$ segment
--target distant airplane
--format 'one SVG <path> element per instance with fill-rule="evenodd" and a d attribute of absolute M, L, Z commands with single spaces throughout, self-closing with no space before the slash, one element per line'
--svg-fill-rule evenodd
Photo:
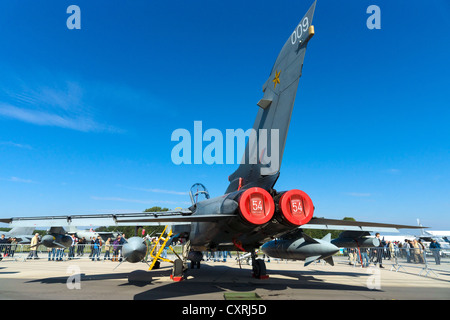
<path fill-rule="evenodd" d="M 94 231 L 92 228 L 87 230 L 78 230 L 76 227 L 72 226 L 68 229 L 67 233 L 70 235 L 74 234 L 78 239 L 84 238 L 87 240 L 94 240 L 98 238 L 99 235 L 105 242 L 108 238 L 114 239 L 119 235 L 121 235 L 121 233 L 116 231 L 112 232 L 104 232 Z"/>
<path fill-rule="evenodd" d="M 292 32 L 282 48 L 263 87 L 263 98 L 257 103 L 258 109 L 252 132 L 257 136 L 248 140 L 241 163 L 235 172 L 228 177 L 229 183 L 224 195 L 211 198 L 206 189 L 198 185 L 191 191 L 192 206 L 187 209 L 159 212 L 41 217 L 25 217 L 0 220 L 14 225 L 29 226 L 33 225 L 48 226 L 115 226 L 128 225 L 135 226 L 172 224 L 173 240 L 184 239 L 185 243 L 182 258 L 174 261 L 172 273 L 174 281 L 182 280 L 187 267 L 187 259 L 197 264 L 201 261 L 202 251 L 226 251 L 237 250 L 251 253 L 253 277 L 258 278 L 267 278 L 265 263 L 262 259 L 257 259 L 255 251 L 265 243 L 293 233 L 302 244 L 306 259 L 318 256 L 318 253 L 304 248 L 306 246 L 324 251 L 332 245 L 326 239 L 322 241 L 306 237 L 301 233 L 296 233 L 298 228 L 337 229 L 343 230 L 364 231 L 375 229 L 395 231 L 399 228 L 416 228 L 410 226 L 354 221 L 347 221 L 317 218 L 313 218 L 314 206 L 312 200 L 306 193 L 298 189 L 279 191 L 273 189 L 280 175 L 280 168 L 297 90 L 302 71 L 307 46 L 315 32 L 312 24 L 316 3 L 315 1 Z M 139 262 L 145 257 L 144 240 L 138 237 L 132 237 L 123 247 L 124 259 L 130 262 Z M 229 90 L 230 108 L 223 112 L 233 112 L 232 90 Z M 265 140 L 268 144 L 261 149 L 261 142 Z M 266 46 L 261 50 L 269 50 Z"/>
<path fill-rule="evenodd" d="M 421 233 L 417 238 L 421 239 L 423 244 L 429 247 L 430 243 L 434 240 L 440 244 L 441 248 L 440 252 L 443 255 L 449 256 L 450 254 L 450 245 L 449 238 L 447 238 L 446 234 L 450 233 L 449 231 L 430 231 L 422 229 L 421 229 Z M 417 222 L 420 227 L 422 227 L 422 226 L 419 219 L 417 219 Z"/>
<path fill-rule="evenodd" d="M 34 233 L 33 233 L 35 229 L 34 227 L 15 227 L 10 230 L 11 231 L 5 232 L 0 232 L 0 235 L 4 234 L 6 239 L 12 238 L 16 238 L 18 243 L 21 244 L 26 244 L 30 243 L 32 238 L 34 237 Z"/>
<path fill-rule="evenodd" d="M 73 241 L 71 236 L 67 234 L 63 227 L 50 227 L 50 229 L 48 230 L 46 235 L 42 236 L 42 237 L 39 242 L 35 245 L 37 247 L 41 245 L 43 245 L 49 248 L 60 248 L 64 249 L 69 247 L 71 246 Z"/>

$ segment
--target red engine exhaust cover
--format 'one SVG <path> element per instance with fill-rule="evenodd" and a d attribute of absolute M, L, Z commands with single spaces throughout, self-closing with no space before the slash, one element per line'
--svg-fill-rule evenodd
<path fill-rule="evenodd" d="M 300 190 L 294 189 L 284 193 L 281 197 L 279 203 L 282 213 L 285 219 L 292 224 L 300 226 L 309 222 L 313 216 L 314 208 L 313 203 L 310 197 L 304 192 Z"/>
<path fill-rule="evenodd" d="M 273 199 L 269 193 L 265 190 L 261 188 L 257 187 L 253 187 L 248 189 L 242 193 L 239 201 L 239 205 L 240 211 L 244 219 L 253 224 L 260 225 L 266 223 L 271 220 L 274 214 L 275 208 Z"/>

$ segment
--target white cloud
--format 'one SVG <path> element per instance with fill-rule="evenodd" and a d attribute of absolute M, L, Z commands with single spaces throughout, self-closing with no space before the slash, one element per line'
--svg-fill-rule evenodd
<path fill-rule="evenodd" d="M 0 141 L 0 145 L 10 146 L 20 148 L 32 150 L 33 148 L 30 146 L 25 144 L 21 144 L 10 141 Z"/>
<path fill-rule="evenodd" d="M 108 132 L 119 133 L 123 131 L 112 126 L 102 123 L 94 119 L 99 110 L 91 107 L 92 104 L 91 97 L 98 95 L 94 89 L 87 85 L 82 86 L 78 82 L 70 81 L 61 77 L 51 77 L 51 81 L 40 73 L 38 76 L 32 75 L 28 76 L 26 81 L 19 79 L 14 79 L 7 84 L 3 84 L 0 88 L 0 117 L 12 119 L 42 126 L 50 126 L 57 127 L 85 132 Z"/>
<path fill-rule="evenodd" d="M 0 103 L 0 116 L 6 117 L 42 126 L 53 126 L 70 129 L 86 132 L 91 131 L 106 131 L 108 128 L 88 118 L 78 117 L 71 115 L 60 115 L 42 111 L 16 107 L 9 104 Z"/>
<path fill-rule="evenodd" d="M 24 183 L 36 183 L 35 181 L 28 179 L 24 179 L 16 177 L 10 177 L 12 178 L 4 179 L 0 179 L 2 180 L 11 182 Z"/>

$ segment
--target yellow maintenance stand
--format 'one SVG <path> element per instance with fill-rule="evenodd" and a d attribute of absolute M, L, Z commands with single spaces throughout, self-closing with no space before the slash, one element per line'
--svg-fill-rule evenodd
<path fill-rule="evenodd" d="M 175 262 L 171 260 L 160 256 L 166 246 L 167 243 L 170 239 L 172 235 L 172 230 L 166 226 L 152 249 L 150 253 L 150 255 L 153 259 L 151 264 L 150 265 L 149 270 L 152 270 L 155 265 L 158 261 L 163 261 L 173 263 Z M 170 250 L 180 259 L 181 259 L 171 246 L 169 246 Z M 159 249 L 158 251 L 155 255 L 155 252 L 158 247 Z M 162 239 L 162 244 L 161 242 Z"/>

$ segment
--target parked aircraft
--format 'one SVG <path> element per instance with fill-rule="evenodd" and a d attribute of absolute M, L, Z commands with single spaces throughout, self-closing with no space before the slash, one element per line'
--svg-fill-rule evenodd
<path fill-rule="evenodd" d="M 445 236 L 446 232 L 444 231 L 430 231 L 422 229 L 421 230 L 421 234 L 416 238 L 419 238 L 426 247 L 430 247 L 429 246 L 433 239 L 434 240 L 439 243 L 441 247 L 440 254 L 445 256 L 449 256 L 450 254 L 450 244 L 448 238 Z M 423 228 L 419 220 L 419 218 L 417 221 L 419 226 Z"/>
<path fill-rule="evenodd" d="M 39 243 L 36 244 L 36 246 L 43 245 L 49 248 L 67 248 L 72 245 L 72 237 L 66 233 L 66 232 L 63 227 L 51 227 L 47 232 L 47 234 L 43 236 L 42 237 Z"/>
<path fill-rule="evenodd" d="M 72 227 L 68 229 L 67 233 L 70 235 L 74 234 L 78 239 L 84 238 L 89 241 L 97 239 L 99 235 L 105 242 L 108 238 L 114 239 L 117 238 L 118 235 L 120 235 L 120 232 L 104 232 L 94 231 L 93 229 L 83 230 L 79 230 L 75 227 L 72 226 Z"/>
<path fill-rule="evenodd" d="M 277 58 L 263 87 L 263 98 L 257 103 L 258 110 L 253 129 L 254 137 L 248 140 L 241 163 L 235 172 L 228 177 L 229 183 L 224 195 L 211 198 L 206 190 L 192 189 L 190 195 L 193 202 L 189 208 L 174 211 L 137 213 L 14 218 L 3 220 L 13 225 L 68 226 L 84 226 L 88 225 L 109 226 L 130 225 L 135 226 L 156 224 L 161 225 L 171 224 L 175 239 L 184 239 L 186 245 L 181 259 L 175 259 L 172 274 L 174 279 L 182 279 L 187 266 L 188 259 L 198 264 L 202 256 L 201 251 L 228 251 L 235 250 L 251 252 L 253 276 L 257 278 L 267 278 L 264 260 L 256 258 L 255 250 L 265 243 L 296 231 L 299 227 L 306 228 L 331 229 L 337 227 L 342 230 L 366 231 L 374 228 L 394 231 L 398 228 L 415 228 L 410 226 L 316 218 L 313 217 L 314 207 L 312 200 L 305 192 L 295 188 L 279 192 L 274 187 L 280 175 L 280 167 L 297 90 L 302 71 L 307 46 L 315 33 L 312 23 L 316 2 L 314 2 L 300 22 L 289 36 Z M 134 236 L 123 246 L 124 258 L 130 262 L 141 261 L 145 254 L 142 239 Z M 297 234 L 298 239 L 303 238 L 307 245 L 314 246 L 322 243 Z M 272 142 L 261 148 L 263 140 Z M 321 249 L 331 244 L 324 240 Z M 205 196 L 203 200 L 199 200 L 200 194 Z"/>
<path fill-rule="evenodd" d="M 34 236 L 33 231 L 36 229 L 33 227 L 15 227 L 10 230 L 6 232 L 0 232 L 0 234 L 4 234 L 6 239 L 12 238 L 16 238 L 18 243 L 21 244 L 27 244 L 31 242 L 31 240 Z"/>

